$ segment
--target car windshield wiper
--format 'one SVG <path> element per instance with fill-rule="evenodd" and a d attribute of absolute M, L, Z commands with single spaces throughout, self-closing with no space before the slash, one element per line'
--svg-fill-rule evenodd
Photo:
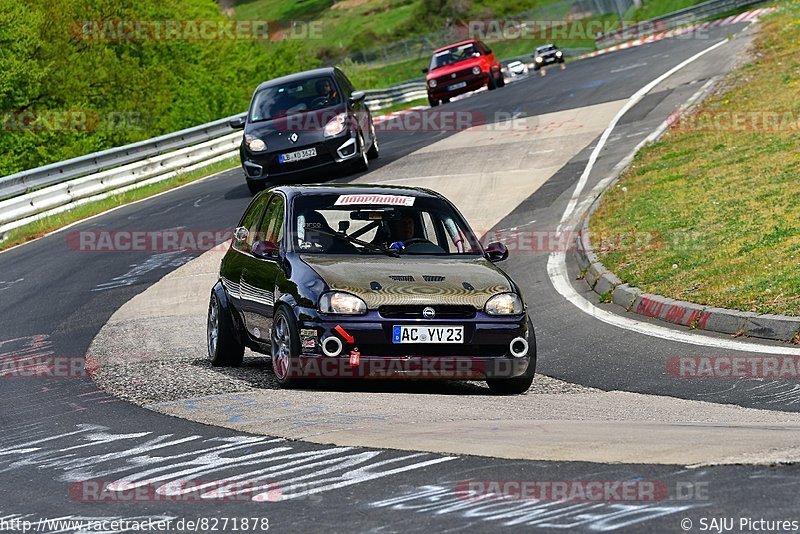
<path fill-rule="evenodd" d="M 370 250 L 380 252 L 388 256 L 395 257 L 400 257 L 400 253 L 396 250 L 387 248 L 352 237 L 346 234 L 326 231 L 327 230 L 315 229 L 319 233 L 341 239 L 347 242 L 359 245 Z"/>

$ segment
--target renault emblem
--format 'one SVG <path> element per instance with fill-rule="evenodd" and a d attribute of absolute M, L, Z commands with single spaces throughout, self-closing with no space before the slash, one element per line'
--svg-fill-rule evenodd
<path fill-rule="evenodd" d="M 422 311 L 422 313 L 423 317 L 427 319 L 431 319 L 435 317 L 435 310 L 431 307 L 425 307 Z"/>
<path fill-rule="evenodd" d="M 289 138 L 289 139 L 292 143 L 296 143 L 299 137 L 296 133 L 292 133 Z"/>

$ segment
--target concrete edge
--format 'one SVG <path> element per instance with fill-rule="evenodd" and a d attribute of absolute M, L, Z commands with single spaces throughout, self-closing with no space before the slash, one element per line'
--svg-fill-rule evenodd
<path fill-rule="evenodd" d="M 664 296 L 645 293 L 640 289 L 625 283 L 602 263 L 592 248 L 589 237 L 589 220 L 606 192 L 612 188 L 631 164 L 632 160 L 618 169 L 613 177 L 582 216 L 575 239 L 574 255 L 581 272 L 581 276 L 590 288 L 601 297 L 603 302 L 610 302 L 630 312 L 685 327 L 735 336 L 745 336 L 800 344 L 800 318 L 773 314 L 760 314 L 720 308 L 672 299 Z M 701 101 L 718 84 L 713 82 L 697 102 Z M 659 139 L 668 129 L 664 128 L 648 141 L 653 142 Z"/>

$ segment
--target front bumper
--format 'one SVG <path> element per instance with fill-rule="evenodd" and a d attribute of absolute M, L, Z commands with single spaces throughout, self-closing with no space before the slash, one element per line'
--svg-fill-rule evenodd
<path fill-rule="evenodd" d="M 556 63 L 563 63 L 564 61 L 563 56 L 559 57 L 554 55 L 548 56 L 542 56 L 543 62 L 535 62 L 536 68 L 546 65 Z"/>
<path fill-rule="evenodd" d="M 242 166 L 248 180 L 253 181 L 264 181 L 275 178 L 289 177 L 309 173 L 325 167 L 334 166 L 353 160 L 360 155 L 356 133 L 352 131 L 318 142 L 284 149 L 267 151 L 262 153 L 253 153 L 241 146 L 240 153 Z M 303 150 L 316 147 L 317 155 L 309 159 L 286 163 L 279 163 L 280 154 Z"/>
<path fill-rule="evenodd" d="M 403 378 L 426 379 L 466 379 L 509 378 L 525 374 L 531 357 L 535 357 L 535 347 L 529 347 L 526 356 L 513 356 L 510 349 L 511 341 L 518 338 L 528 339 L 526 315 L 510 318 L 495 318 L 478 311 L 471 319 L 406 319 L 384 318 L 376 310 L 359 317 L 330 316 L 319 314 L 315 309 L 296 309 L 301 340 L 302 353 L 298 363 L 302 375 L 311 378 Z M 392 333 L 394 325 L 427 325 L 460 325 L 464 327 L 464 342 L 457 344 L 392 344 Z M 330 337 L 338 338 L 343 347 L 338 356 L 325 356 L 321 346 Z"/>
<path fill-rule="evenodd" d="M 476 90 L 489 84 L 489 74 L 483 72 L 479 75 L 473 75 L 471 74 L 467 77 L 463 77 L 450 80 L 437 81 L 437 85 L 434 89 L 427 85 L 428 94 L 431 99 L 440 100 L 447 98 L 451 98 L 455 96 Z M 447 88 L 463 82 L 467 83 L 465 86 L 457 89 L 450 90 Z"/>

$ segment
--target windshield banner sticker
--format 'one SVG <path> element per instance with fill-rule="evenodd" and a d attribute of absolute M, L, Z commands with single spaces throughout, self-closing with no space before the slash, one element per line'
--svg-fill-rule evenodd
<path fill-rule="evenodd" d="M 383 205 L 406 206 L 414 206 L 415 197 L 410 196 L 375 194 L 364 195 L 360 194 L 347 194 L 339 196 L 335 203 L 336 206 L 362 204 Z"/>

